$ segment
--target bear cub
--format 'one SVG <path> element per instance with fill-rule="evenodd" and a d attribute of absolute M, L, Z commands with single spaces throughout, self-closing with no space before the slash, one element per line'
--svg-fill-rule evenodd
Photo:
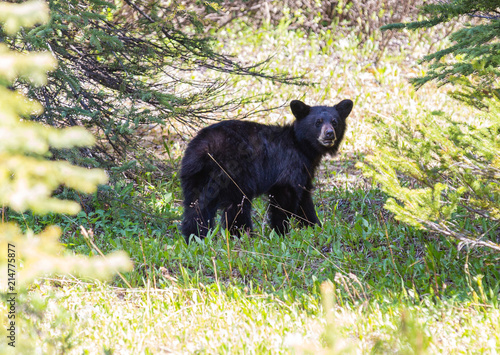
<path fill-rule="evenodd" d="M 215 227 L 215 218 L 218 208 L 223 210 L 221 224 L 233 234 L 240 235 L 241 232 L 250 232 L 252 228 L 251 213 L 251 200 L 262 194 L 269 194 L 269 218 L 271 227 L 279 233 L 284 234 L 288 231 L 290 217 L 295 217 L 301 225 L 310 226 L 321 223 L 316 214 L 311 194 L 313 187 L 312 180 L 323 155 L 336 153 L 343 138 L 346 127 L 346 119 L 352 109 L 354 103 L 350 100 L 344 100 L 332 107 L 324 106 L 309 106 L 299 100 L 293 100 L 290 105 L 295 121 L 291 124 L 283 126 L 266 125 L 257 123 L 234 120 L 223 121 L 204 128 L 196 135 L 188 145 L 182 160 L 180 176 L 184 197 L 184 214 L 181 228 L 187 243 L 193 234 L 202 238 L 206 237 L 209 229 Z"/>

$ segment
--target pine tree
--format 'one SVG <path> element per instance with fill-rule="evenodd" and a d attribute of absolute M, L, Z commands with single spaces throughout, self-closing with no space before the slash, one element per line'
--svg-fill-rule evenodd
<path fill-rule="evenodd" d="M 385 27 L 415 29 L 429 27 L 461 17 L 480 19 L 474 24 L 468 24 L 449 36 L 450 46 L 427 56 L 423 60 L 430 63 L 428 72 L 423 77 L 412 80 L 417 88 L 430 81 L 454 85 L 455 90 L 450 93 L 454 98 L 484 110 L 483 114 L 467 122 L 436 112 L 414 118 L 404 113 L 394 125 L 374 118 L 375 127 L 380 136 L 376 148 L 366 161 L 359 164 L 365 175 L 373 178 L 390 197 L 384 207 L 394 213 L 396 218 L 410 224 L 456 240 L 460 248 L 465 245 L 486 247 L 500 252 L 500 241 L 498 234 L 500 222 L 500 100 L 498 84 L 500 60 L 500 10 L 498 1 L 484 0 L 479 1 L 455 0 L 426 4 L 422 9 L 423 15 L 428 16 L 426 20 L 403 24 L 394 24 Z"/>
<path fill-rule="evenodd" d="M 238 75 L 249 75 L 289 83 L 299 82 L 284 75 L 272 75 L 264 73 L 258 65 L 244 66 L 227 56 L 214 51 L 212 38 L 205 34 L 203 17 L 187 10 L 181 1 L 130 1 L 110 2 L 99 0 L 75 0 L 61 1 L 49 0 L 51 15 L 48 22 L 28 31 L 23 30 L 14 37 L 0 31 L 0 36 L 11 48 L 19 50 L 49 50 L 59 62 L 59 67 L 49 75 L 48 84 L 41 88 L 29 88 L 29 95 L 42 103 L 46 111 L 36 118 L 53 126 L 82 126 L 92 129 L 99 137 L 94 151 L 85 151 L 85 156 L 101 166 L 115 165 L 119 162 L 131 158 L 126 154 L 140 147 L 141 139 L 140 128 L 179 122 L 183 125 L 195 125 L 204 120 L 217 118 L 224 112 L 235 110 L 249 99 L 239 98 L 225 98 L 226 80 L 222 78 L 198 80 L 185 74 L 197 69 L 203 69 Z M 216 2 L 203 2 L 209 11 L 216 11 Z M 16 88 L 25 85 L 16 82 Z"/>
<path fill-rule="evenodd" d="M 379 133 L 377 148 L 363 163 L 358 164 L 365 176 L 370 177 L 376 181 L 384 192 L 390 196 L 385 206 L 397 219 L 416 227 L 435 232 L 440 235 L 456 239 L 461 247 L 465 245 L 486 247 L 500 251 L 498 232 L 500 224 L 500 138 L 497 134 L 500 130 L 500 111 L 496 108 L 478 123 L 463 122 L 439 113 L 423 114 L 419 117 L 399 116 L 399 123 L 388 123 L 381 120 L 375 120 L 374 125 Z"/>
<path fill-rule="evenodd" d="M 500 89 L 498 83 L 500 75 L 500 3 L 496 0 L 452 0 L 427 3 L 421 8 L 421 13 L 426 19 L 421 21 L 392 24 L 381 27 L 386 30 L 406 28 L 412 30 L 423 28 L 429 28 L 444 23 L 457 20 L 468 21 L 457 31 L 451 34 L 448 39 L 449 45 L 443 49 L 425 56 L 422 61 L 430 64 L 428 72 L 422 77 L 411 80 L 417 88 L 431 81 L 437 81 L 440 85 L 451 84 L 457 88 L 449 93 L 454 97 L 470 105 L 483 109 L 488 108 L 487 99 L 500 100 Z"/>

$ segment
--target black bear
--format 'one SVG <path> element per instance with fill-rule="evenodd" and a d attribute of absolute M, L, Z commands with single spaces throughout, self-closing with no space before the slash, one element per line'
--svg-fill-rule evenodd
<path fill-rule="evenodd" d="M 270 202 L 269 213 L 271 227 L 282 235 L 288 231 L 288 219 L 293 216 L 303 225 L 321 224 L 316 214 L 311 194 L 315 171 L 323 155 L 336 153 L 343 138 L 346 126 L 346 119 L 352 109 L 354 103 L 350 100 L 344 100 L 332 107 L 324 106 L 309 106 L 298 100 L 294 100 L 289 104 L 296 119 L 293 124 L 282 126 L 274 126 L 235 120 L 222 121 L 202 129 L 188 145 L 182 160 L 180 177 L 184 196 L 184 215 L 181 227 L 187 243 L 192 234 L 204 238 L 210 228 L 214 227 L 214 220 L 218 209 L 223 209 L 222 224 L 233 234 L 239 235 L 243 229 L 248 232 L 252 229 L 251 214 L 251 200 L 262 194 L 268 194 Z"/>

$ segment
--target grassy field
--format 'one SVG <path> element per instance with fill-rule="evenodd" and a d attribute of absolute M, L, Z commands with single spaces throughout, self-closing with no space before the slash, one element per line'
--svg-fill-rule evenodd
<path fill-rule="evenodd" d="M 254 96 L 271 93 L 243 110 L 263 110 L 283 106 L 273 111 L 255 115 L 253 119 L 268 123 L 290 122 L 292 117 L 286 104 L 292 99 L 301 99 L 310 104 L 334 104 L 345 98 L 351 98 L 355 103 L 340 155 L 323 161 L 316 183 L 315 200 L 322 228 L 294 229 L 283 238 L 270 231 L 266 218 L 267 200 L 258 198 L 253 204 L 256 236 L 234 239 L 218 228 L 206 240 L 186 245 L 177 228 L 182 213 L 179 181 L 175 171 L 164 181 L 152 180 L 147 174 L 142 181 L 114 186 L 119 198 L 114 205 L 104 204 L 94 197 L 94 210 L 85 210 L 76 216 L 10 216 L 24 226 L 37 230 L 50 223 L 60 224 L 64 231 L 62 242 L 75 253 L 95 255 L 98 247 L 105 254 L 115 250 L 125 250 L 134 261 L 134 270 L 106 284 L 69 278 L 40 280 L 33 288 L 32 297 L 41 294 L 45 299 L 46 317 L 32 319 L 40 328 L 38 343 L 41 352 L 138 354 L 163 353 L 389 353 L 408 354 L 441 353 L 498 353 L 500 348 L 500 261 L 498 255 L 467 249 L 457 250 L 456 243 L 397 222 L 383 207 L 387 197 L 353 167 L 369 153 L 378 138 L 369 119 L 376 115 L 391 123 L 403 114 L 416 119 L 425 111 L 440 110 L 467 120 L 475 113 L 448 98 L 445 91 L 429 85 L 416 92 L 406 80 L 424 71 L 415 61 L 429 50 L 430 44 L 416 38 L 401 41 L 401 48 L 385 54 L 376 67 L 372 61 L 378 50 L 376 41 L 359 42 L 355 35 L 328 32 L 312 35 L 289 30 L 285 24 L 256 31 L 236 23 L 218 33 L 220 49 L 254 63 L 272 56 L 267 65 L 269 70 L 303 76 L 312 86 L 287 86 L 247 77 L 232 78 L 228 95 Z M 165 141 L 166 130 L 157 129 L 148 144 L 173 165 L 177 164 L 191 132 L 186 132 L 183 140 Z M 139 198 L 145 203 L 141 210 L 132 210 L 122 203 Z M 80 233 L 80 224 L 90 232 L 96 248 Z M 193 75 L 220 75 L 208 72 Z"/>

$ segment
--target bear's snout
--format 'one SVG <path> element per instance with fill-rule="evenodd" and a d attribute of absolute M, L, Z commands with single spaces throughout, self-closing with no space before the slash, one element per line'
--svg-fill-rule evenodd
<path fill-rule="evenodd" d="M 328 139 L 333 139 L 334 137 L 334 130 L 330 128 L 328 128 L 325 132 L 325 138 Z"/>
<path fill-rule="evenodd" d="M 320 144 L 326 147 L 331 147 L 335 142 L 337 138 L 336 133 L 332 125 L 328 124 L 325 124 L 322 128 L 318 140 Z"/>

